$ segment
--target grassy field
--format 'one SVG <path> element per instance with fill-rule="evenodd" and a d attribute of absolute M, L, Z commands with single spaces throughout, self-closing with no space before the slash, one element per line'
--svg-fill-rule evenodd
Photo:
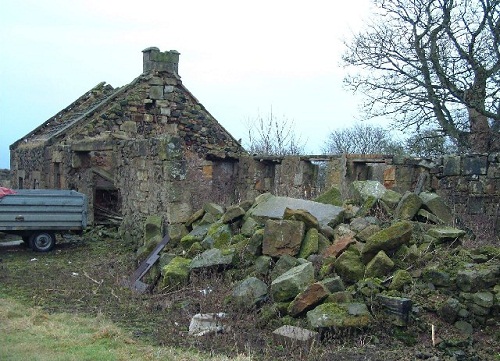
<path fill-rule="evenodd" d="M 0 247 L 0 360 L 234 360 L 295 360 L 404 361 L 415 360 L 416 355 L 432 355 L 440 352 L 432 347 L 429 333 L 415 325 L 401 331 L 375 323 L 368 329 L 344 335 L 336 334 L 309 348 L 299 344 L 286 344 L 272 336 L 272 331 L 286 321 L 260 310 L 242 310 L 224 302 L 233 289 L 238 270 L 196 274 L 191 276 L 189 285 L 182 289 L 173 291 L 157 290 L 151 293 L 138 294 L 123 285 L 136 268 L 134 246 L 123 242 L 112 231 L 96 228 L 77 238 L 60 239 L 53 253 L 36 253 L 22 246 Z M 227 332 L 200 337 L 188 335 L 189 322 L 194 314 L 227 312 Z M 499 359 L 494 337 L 485 332 L 481 334 L 475 345 L 477 352 Z M 294 320 L 297 326 L 308 327 L 304 320 Z M 437 328 L 444 331 L 448 325 L 442 324 Z"/>
<path fill-rule="evenodd" d="M 169 347 L 156 347 L 134 339 L 126 332 L 101 316 L 91 318 L 65 313 L 49 314 L 39 307 L 28 307 L 13 299 L 0 295 L 0 333 L 1 337 L 0 360 L 7 361 L 23 361 L 27 360 L 40 361 L 87 361 L 148 360 L 170 360 L 174 361 L 195 360 L 209 360 L 217 361 L 230 360 L 226 356 L 212 357 L 192 351 L 181 350 Z M 251 358 L 236 356 L 237 360 L 250 360 Z"/>

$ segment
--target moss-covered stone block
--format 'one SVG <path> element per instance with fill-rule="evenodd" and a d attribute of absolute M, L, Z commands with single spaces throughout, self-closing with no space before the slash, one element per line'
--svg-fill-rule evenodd
<path fill-rule="evenodd" d="M 365 274 L 369 277 L 375 277 L 379 278 L 384 276 L 388 274 L 394 267 L 394 263 L 387 255 L 382 249 L 376 255 L 367 265 L 365 270 Z"/>
<path fill-rule="evenodd" d="M 323 193 L 315 199 L 313 200 L 320 203 L 329 204 L 337 206 L 342 206 L 343 202 L 342 200 L 342 196 L 340 190 L 337 188 L 333 187 Z"/>
<path fill-rule="evenodd" d="M 144 237 L 145 241 L 157 236 L 163 237 L 163 218 L 160 216 L 155 215 L 151 215 L 146 218 L 146 219 L 144 223 Z"/>
<path fill-rule="evenodd" d="M 188 283 L 190 270 L 189 267 L 191 260 L 183 257 L 178 256 L 173 259 L 165 266 L 161 270 L 162 277 L 159 284 L 160 289 L 166 289 L 171 290 L 178 289 Z"/>
<path fill-rule="evenodd" d="M 200 225 L 195 228 L 188 234 L 181 238 L 180 243 L 181 247 L 185 250 L 187 250 L 196 242 L 202 242 L 206 236 L 208 231 L 209 225 Z"/>
<path fill-rule="evenodd" d="M 394 274 L 390 286 L 389 284 L 389 289 L 392 290 L 402 291 L 405 287 L 410 285 L 413 281 L 413 279 L 409 271 L 403 270 L 397 270 Z"/>
<path fill-rule="evenodd" d="M 315 228 L 310 228 L 307 232 L 302 243 L 298 256 L 298 258 L 302 258 L 307 259 L 310 255 L 318 253 L 319 237 L 319 231 Z"/>
<path fill-rule="evenodd" d="M 364 328 L 370 325 L 372 321 L 372 318 L 365 304 L 344 303 L 346 304 L 330 303 L 325 303 L 306 313 L 307 315 L 307 319 L 311 327 L 320 329 L 331 328 Z"/>
<path fill-rule="evenodd" d="M 337 258 L 334 264 L 335 270 L 340 277 L 347 283 L 354 283 L 360 280 L 364 277 L 365 271 L 365 266 L 361 259 L 359 251 L 355 247 L 351 246 Z"/>
<path fill-rule="evenodd" d="M 151 238 L 146 241 L 137 251 L 137 253 L 136 258 L 138 262 L 141 262 L 146 259 L 151 252 L 156 248 L 161 241 L 162 240 L 161 236 L 157 235 L 157 236 Z"/>
<path fill-rule="evenodd" d="M 376 233 L 369 237 L 361 252 L 362 257 L 364 262 L 367 263 L 381 250 L 388 251 L 394 251 L 402 245 L 410 241 L 413 229 L 413 224 L 408 221 L 400 221 Z"/>
<path fill-rule="evenodd" d="M 423 203 L 421 198 L 416 194 L 412 192 L 406 192 L 402 197 L 397 206 L 395 212 L 395 218 L 399 220 L 410 220 L 414 218 Z"/>

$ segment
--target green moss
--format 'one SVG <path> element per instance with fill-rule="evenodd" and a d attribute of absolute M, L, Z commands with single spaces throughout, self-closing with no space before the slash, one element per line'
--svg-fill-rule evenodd
<path fill-rule="evenodd" d="M 189 249 L 186 254 L 186 256 L 192 258 L 199 254 L 203 252 L 204 248 L 202 246 L 200 242 L 194 242 Z"/>
<path fill-rule="evenodd" d="M 413 281 L 413 279 L 411 275 L 408 271 L 404 270 L 398 270 L 394 273 L 392 281 L 389 287 L 390 290 L 399 290 L 399 291 L 403 290 L 405 286 L 410 285 Z"/>
<path fill-rule="evenodd" d="M 413 226 L 411 222 L 405 221 L 400 221 L 387 228 L 380 231 L 375 234 L 371 237 L 370 236 L 370 241 L 374 242 L 378 242 L 383 241 L 389 238 L 393 238 L 395 236 L 407 233 L 410 230 L 412 230 Z"/>
<path fill-rule="evenodd" d="M 194 243 L 199 242 L 199 237 L 196 237 L 198 236 L 188 234 L 188 235 L 185 236 L 181 238 L 180 243 L 181 247 L 186 250 L 189 250 Z"/>
<path fill-rule="evenodd" d="M 333 272 L 336 258 L 334 257 L 328 257 L 324 259 L 319 271 L 319 279 L 323 279 L 328 276 Z"/>
<path fill-rule="evenodd" d="M 364 260 L 366 263 L 370 260 L 381 250 L 388 251 L 393 250 L 410 241 L 413 228 L 412 222 L 408 221 L 400 221 L 376 233 L 369 237 L 361 252 Z"/>
<path fill-rule="evenodd" d="M 160 288 L 172 289 L 176 289 L 188 283 L 189 277 L 189 267 L 191 260 L 183 257 L 177 256 L 172 261 L 162 268 L 161 273 L 163 276 L 160 282 Z"/>
<path fill-rule="evenodd" d="M 335 314 L 340 316 L 344 316 L 348 315 L 347 309 L 339 304 L 337 303 L 323 303 L 325 304 L 321 305 L 321 310 L 326 313 Z"/>
<path fill-rule="evenodd" d="M 146 259 L 148 256 L 156 247 L 161 241 L 161 236 L 158 235 L 149 239 L 145 242 L 143 246 L 140 247 L 137 251 L 137 255 L 136 259 L 140 262 Z"/>
<path fill-rule="evenodd" d="M 231 244 L 231 239 L 232 235 L 230 227 L 228 224 L 215 223 L 208 229 L 207 236 L 213 238 L 213 247 L 218 248 L 222 248 L 226 247 Z"/>
<path fill-rule="evenodd" d="M 152 215 L 147 217 L 145 222 L 144 225 L 144 236 L 145 240 L 148 240 L 156 236 L 162 236 L 163 222 L 163 220 L 161 216 Z"/>
<path fill-rule="evenodd" d="M 298 258 L 302 258 L 306 259 L 311 255 L 318 252 L 319 234 L 318 230 L 314 228 L 310 228 L 307 232 L 305 237 L 302 243 L 299 253 Z"/>
<path fill-rule="evenodd" d="M 353 283 L 361 280 L 364 276 L 365 271 L 365 267 L 358 252 L 355 252 L 351 246 L 348 250 L 343 253 L 336 259 L 335 264 L 335 271 L 341 276 L 344 281 Z"/>
<path fill-rule="evenodd" d="M 341 193 L 337 188 L 333 187 L 331 189 L 322 194 L 313 200 L 316 202 L 338 206 L 342 206 L 342 198 Z"/>
<path fill-rule="evenodd" d="M 368 196 L 366 200 L 365 200 L 356 214 L 357 217 L 363 217 L 367 215 L 375 206 L 377 204 L 378 200 L 375 196 Z"/>
<path fill-rule="evenodd" d="M 275 320 L 279 318 L 281 314 L 280 313 L 278 307 L 274 304 L 269 304 L 265 305 L 261 308 L 256 322 L 256 326 L 260 328 L 264 328 L 273 320 Z"/>

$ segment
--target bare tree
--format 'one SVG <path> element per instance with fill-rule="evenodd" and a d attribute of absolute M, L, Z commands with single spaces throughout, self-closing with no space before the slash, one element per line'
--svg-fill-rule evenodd
<path fill-rule="evenodd" d="M 329 135 L 322 149 L 325 154 L 340 154 L 344 153 L 349 154 L 400 154 L 403 150 L 403 146 L 391 136 L 390 131 L 380 127 L 361 124 L 356 124 L 351 127 L 333 131 Z"/>
<path fill-rule="evenodd" d="M 392 117 L 400 129 L 433 126 L 467 149 L 483 152 L 500 149 L 499 133 L 490 127 L 500 121 L 500 0 L 372 0 L 378 10 L 373 20 L 364 31 L 355 35 L 351 42 L 346 42 L 347 49 L 343 57 L 345 65 L 357 71 L 344 79 L 348 88 L 364 93 L 366 101 L 363 107 L 367 117 L 386 116 Z"/>
<path fill-rule="evenodd" d="M 441 132 L 434 129 L 424 129 L 419 132 L 413 134 L 405 140 L 405 151 L 408 155 L 424 157 L 437 157 L 458 152 L 458 150 L 454 143 L 445 135 Z"/>
<path fill-rule="evenodd" d="M 284 116 L 280 118 L 276 116 L 271 108 L 269 114 L 265 117 L 259 114 L 256 119 L 248 121 L 248 140 L 247 149 L 251 154 L 266 155 L 275 155 L 279 156 L 304 154 L 304 144 L 300 138 L 295 135 L 295 123 Z"/>

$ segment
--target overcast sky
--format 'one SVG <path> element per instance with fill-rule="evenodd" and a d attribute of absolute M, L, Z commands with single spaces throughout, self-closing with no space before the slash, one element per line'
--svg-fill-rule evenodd
<path fill-rule="evenodd" d="M 248 121 L 270 112 L 295 124 L 296 133 L 306 145 L 308 154 L 319 154 L 329 132 L 348 126 L 357 120 L 359 100 L 342 88 L 343 70 L 340 63 L 344 40 L 360 27 L 369 14 L 369 0 L 336 1 L 328 0 L 295 1 L 269 0 L 238 1 L 234 0 L 145 0 L 139 1 L 77 0 L 0 0 L 0 168 L 9 168 L 9 146 L 103 80 L 115 87 L 126 85 L 142 73 L 142 50 L 153 45 L 162 50 L 176 50 L 180 52 L 179 71 L 183 83 L 219 122 L 237 139 L 245 139 Z"/>

